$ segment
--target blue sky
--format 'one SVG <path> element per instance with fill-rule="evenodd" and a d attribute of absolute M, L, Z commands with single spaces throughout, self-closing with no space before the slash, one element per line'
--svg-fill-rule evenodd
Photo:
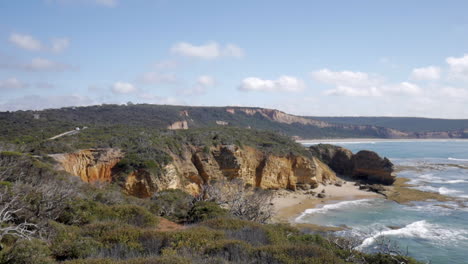
<path fill-rule="evenodd" d="M 101 0 L 20 0 L 0 2 L 0 110 L 36 109 L 107 103 L 146 103 L 220 106 L 224 105 L 257 106 L 279 109 L 290 113 L 304 115 L 419 116 L 453 118 L 468 118 L 468 1 L 237 1 Z"/>

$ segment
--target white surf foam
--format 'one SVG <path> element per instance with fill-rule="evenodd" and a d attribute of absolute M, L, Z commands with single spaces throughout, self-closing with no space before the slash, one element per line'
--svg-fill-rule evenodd
<path fill-rule="evenodd" d="M 468 159 L 464 159 L 456 158 L 449 157 L 448 160 L 459 161 L 468 161 Z"/>
<path fill-rule="evenodd" d="M 417 187 L 412 187 L 410 188 L 417 189 L 423 191 L 435 192 L 443 195 L 447 195 L 459 193 L 463 193 L 460 191 L 444 187 L 439 187 L 439 188 L 431 186 L 419 186 Z"/>
<path fill-rule="evenodd" d="M 295 219 L 296 222 L 300 222 L 303 217 L 307 215 L 314 214 L 318 214 L 318 213 L 322 214 L 326 213 L 330 211 L 334 211 L 342 209 L 354 208 L 359 207 L 366 206 L 370 206 L 371 204 L 372 199 L 359 199 L 361 200 L 344 201 L 332 204 L 328 204 L 323 206 L 324 207 L 318 208 L 306 209 L 302 214 Z"/>
<path fill-rule="evenodd" d="M 361 250 L 370 246 L 376 242 L 380 237 L 385 236 L 395 236 L 401 238 L 408 237 L 417 238 L 436 241 L 438 243 L 452 242 L 462 240 L 468 240 L 467 233 L 468 235 L 468 231 L 464 230 L 460 230 L 443 228 L 437 225 L 428 223 L 426 220 L 421 220 L 409 224 L 402 228 L 398 229 L 390 229 L 378 232 L 364 240 L 361 245 L 356 248 L 359 250 Z"/>

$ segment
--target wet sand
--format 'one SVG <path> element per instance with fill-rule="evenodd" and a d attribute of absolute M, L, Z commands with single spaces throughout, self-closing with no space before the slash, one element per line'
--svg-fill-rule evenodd
<path fill-rule="evenodd" d="M 274 222 L 280 222 L 284 223 L 286 222 L 294 225 L 298 225 L 294 220 L 307 209 L 315 208 L 320 205 L 335 203 L 340 201 L 355 200 L 370 198 L 382 198 L 383 196 L 376 193 L 363 190 L 359 190 L 359 187 L 354 185 L 356 183 L 352 181 L 348 181 L 340 187 L 333 185 L 329 185 L 325 186 L 321 185 L 315 189 L 308 191 L 292 191 L 282 190 L 278 191 L 273 201 L 275 213 L 273 219 Z M 326 198 L 319 198 L 311 194 L 306 193 L 312 191 L 318 193 L 322 192 L 323 189 L 325 192 Z M 302 226 L 305 224 L 299 224 Z M 320 229 L 324 229 L 321 226 Z"/>

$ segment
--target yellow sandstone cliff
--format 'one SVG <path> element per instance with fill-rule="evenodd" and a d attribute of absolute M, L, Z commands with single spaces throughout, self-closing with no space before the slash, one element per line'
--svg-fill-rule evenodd
<path fill-rule="evenodd" d="M 296 155 L 278 156 L 264 153 L 254 148 L 246 146 L 242 148 L 232 145 L 226 145 L 212 148 L 204 151 L 193 147 L 179 155 L 172 155 L 173 161 L 165 166 L 161 175 L 153 175 L 144 170 L 134 171 L 127 176 L 123 187 L 126 193 L 142 198 L 149 197 L 156 191 L 167 189 L 181 189 L 194 195 L 199 193 L 202 185 L 208 184 L 213 180 L 225 178 L 230 179 L 240 178 L 247 184 L 265 189 L 288 189 L 295 190 L 298 184 L 307 184 L 313 187 L 321 183 L 334 183 L 337 179 L 335 173 L 326 165 L 317 159 Z M 72 153 L 51 155 L 60 163 L 60 168 L 72 174 L 80 177 L 83 181 L 91 183 L 99 181 L 109 182 L 113 180 L 114 167 L 123 157 L 123 153 L 117 149 L 88 149 Z"/>

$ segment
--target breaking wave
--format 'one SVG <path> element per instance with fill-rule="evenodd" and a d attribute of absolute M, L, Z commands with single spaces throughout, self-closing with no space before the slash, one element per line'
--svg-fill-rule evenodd
<path fill-rule="evenodd" d="M 306 209 L 301 215 L 296 218 L 295 222 L 300 222 L 303 217 L 307 215 L 320 213 L 323 214 L 332 211 L 343 209 L 353 208 L 354 207 L 371 206 L 372 199 L 359 199 L 361 200 L 344 201 L 332 204 L 328 204 L 323 206 L 324 207 L 318 208 Z"/>
<path fill-rule="evenodd" d="M 468 159 L 464 159 L 456 158 L 449 157 L 448 160 L 459 161 L 468 161 Z"/>
<path fill-rule="evenodd" d="M 432 240 L 438 243 L 450 243 L 461 240 L 468 240 L 467 233 L 468 235 L 468 231 L 464 230 L 449 229 L 443 228 L 438 225 L 428 223 L 426 220 L 421 220 L 409 224 L 399 229 L 385 230 L 377 233 L 365 239 L 364 240 L 361 245 L 356 248 L 361 250 L 370 246 L 376 242 L 378 238 L 385 236 L 395 236 L 401 238 L 416 238 L 428 240 Z"/>

